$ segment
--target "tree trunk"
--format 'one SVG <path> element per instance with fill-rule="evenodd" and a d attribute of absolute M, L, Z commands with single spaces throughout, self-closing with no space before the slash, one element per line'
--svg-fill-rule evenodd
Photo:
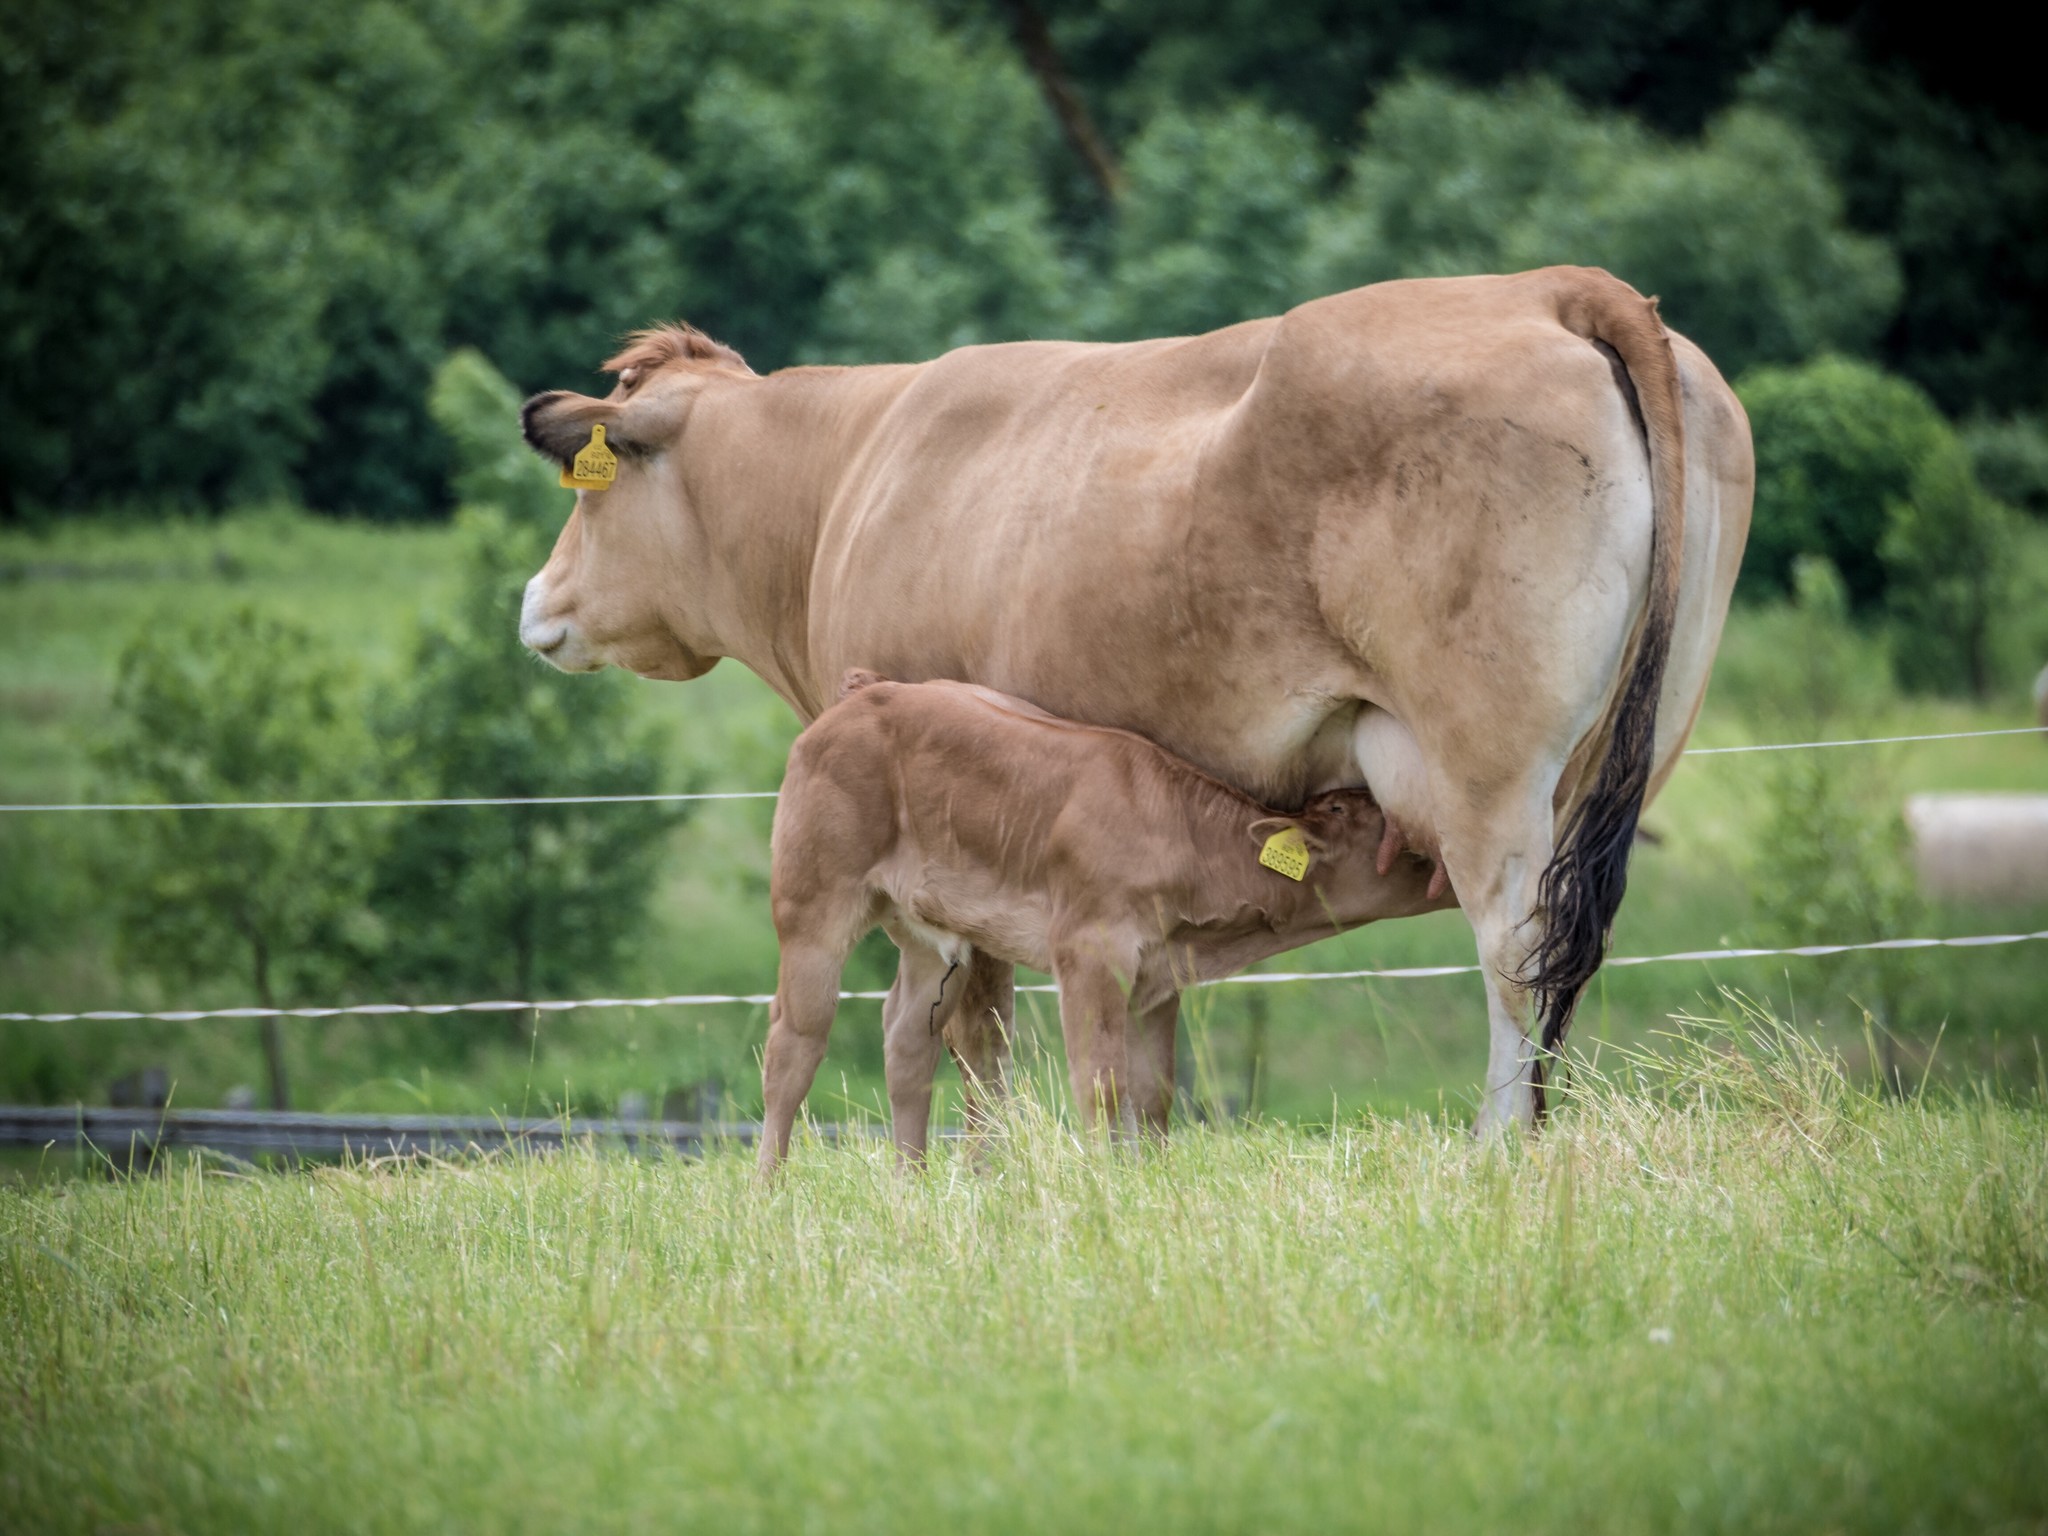
<path fill-rule="evenodd" d="M 1051 37 L 1045 17 L 1031 0 L 1003 0 L 1004 9 L 1009 13 L 1017 44 L 1071 146 L 1104 194 L 1113 202 L 1120 198 L 1125 186 L 1119 165 L 1065 71 Z"/>

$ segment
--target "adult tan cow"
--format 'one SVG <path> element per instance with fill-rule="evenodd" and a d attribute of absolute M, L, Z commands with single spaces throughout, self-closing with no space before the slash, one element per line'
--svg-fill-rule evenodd
<path fill-rule="evenodd" d="M 619 383 L 604 400 L 555 391 L 526 403 L 528 441 L 565 465 L 601 423 L 623 460 L 611 489 L 584 492 L 521 612 L 523 642 L 567 671 L 618 664 L 650 678 L 690 680 L 728 656 L 753 669 L 808 722 L 830 703 L 846 669 L 982 683 L 1076 720 L 1133 729 L 1271 805 L 1297 806 L 1319 789 L 1367 785 L 1417 850 L 1442 861 L 1479 944 L 1492 1037 L 1479 1129 L 1530 1123 L 1540 1111 L 1543 1069 L 1605 947 L 1640 806 L 1672 766 L 1699 708 L 1747 533 L 1754 466 L 1744 413 L 1705 355 L 1661 325 L 1653 303 L 1600 270 L 1555 267 L 1522 275 L 1381 283 L 1199 337 L 1115 345 L 1044 342 L 967 347 L 922 364 L 751 372 L 737 354 L 684 327 L 646 332 L 609 364 Z M 982 1081 L 999 1079 L 1010 1000 L 1009 967 L 980 960 L 949 1043 Z M 935 956 L 909 956 L 888 1008 L 910 1009 Z"/>

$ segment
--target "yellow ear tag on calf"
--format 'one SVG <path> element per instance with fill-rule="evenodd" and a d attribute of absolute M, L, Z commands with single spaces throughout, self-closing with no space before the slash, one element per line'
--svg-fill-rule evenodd
<path fill-rule="evenodd" d="M 606 429 L 601 423 L 593 426 L 591 439 L 575 456 L 572 466 L 561 471 L 559 484 L 565 488 L 603 490 L 612 486 L 617 474 L 618 458 L 605 444 Z"/>
<path fill-rule="evenodd" d="M 1290 879 L 1298 882 L 1304 880 L 1310 861 L 1309 850 L 1299 827 L 1288 826 L 1268 838 L 1262 846 L 1258 862 Z"/>

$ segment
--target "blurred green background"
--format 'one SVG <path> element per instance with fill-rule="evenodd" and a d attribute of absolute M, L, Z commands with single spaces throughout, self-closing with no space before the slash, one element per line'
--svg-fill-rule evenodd
<path fill-rule="evenodd" d="M 518 442 L 513 406 L 530 389 L 584 387 L 621 331 L 681 316 L 739 348 L 754 366 L 927 357 L 959 343 L 1027 336 L 1118 338 L 1205 329 L 1379 278 L 1593 262 L 1650 292 L 1737 384 L 1754 421 L 1761 469 L 1756 528 L 1701 744 L 2021 725 L 2048 642 L 2048 145 L 2040 98 L 1990 68 L 1953 17 L 1777 4 L 1445 7 L 873 0 L 544 8 L 508 0 L 353 6 L 22 1 L 0 46 L 0 475 L 0 800 L 542 794 L 773 787 L 795 722 L 733 667 L 684 688 L 552 675 L 518 650 L 512 615 L 568 504 Z M 774 974 L 765 896 L 765 801 L 700 806 L 0 818 L 0 1008 L 27 1010 L 764 990 Z M 2048 753 L 2026 738 L 1691 761 L 1651 812 L 1618 952 L 2043 926 L 2048 910 L 1965 910 L 1914 891 L 1898 808 L 1909 789 L 2048 788 Z M 291 1096 L 303 1107 L 613 1109 L 626 1094 L 751 1108 L 760 1008 L 289 1023 L 278 1038 Z M 1189 1004 L 1190 1078 L 1211 1105 L 1313 1119 L 1365 1104 L 1464 1111 L 1484 1050 L 1476 980 L 1211 990 Z M 1760 992 L 1900 1073 L 1979 1071 L 2034 1078 L 2048 960 L 2037 946 L 1906 958 L 1608 971 L 1585 1002 L 1578 1041 L 1638 1037 L 1727 984 Z M 166 1065 L 186 1106 L 267 1081 L 259 1031 L 240 1024 L 0 1024 L 0 1099 L 96 1101 L 122 1072 Z M 1282 961 L 1283 969 L 1470 962 L 1470 938 L 1454 914 L 1371 929 Z M 811 1108 L 829 1116 L 880 1104 L 876 1008 L 849 1004 Z M 884 985 L 892 955 L 878 938 L 858 952 L 848 985 Z M 1027 1005 L 1028 1053 L 1057 1046 L 1044 998 Z"/>

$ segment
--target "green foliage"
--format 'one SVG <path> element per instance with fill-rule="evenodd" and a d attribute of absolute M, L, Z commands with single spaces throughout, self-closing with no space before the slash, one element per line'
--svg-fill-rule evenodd
<path fill-rule="evenodd" d="M 1997 626 L 2008 610 L 2013 589 L 2015 513 L 1979 488 L 1964 449 L 1952 440 L 1917 466 L 1907 496 L 1891 504 L 1881 550 L 1887 573 L 1887 606 L 1893 620 L 1897 673 L 1907 688 L 1988 693 L 1992 687 Z"/>
<path fill-rule="evenodd" d="M 1757 497 L 1744 568 L 1744 590 L 1753 597 L 1781 591 L 1802 556 L 1821 557 L 1840 568 L 1851 608 L 1866 616 L 1882 612 L 1890 618 L 1898 677 L 1912 689 L 1988 692 L 1996 679 L 2015 590 L 2014 514 L 1977 484 L 1967 449 L 1921 389 L 1866 364 L 1830 356 L 1798 368 L 1759 368 L 1741 380 L 1737 389 L 1750 416 L 1757 457 Z"/>
<path fill-rule="evenodd" d="M 1581 101 L 1627 107 L 1669 133 L 1695 133 L 1782 25 L 1784 8 L 1775 0 L 1734 0 L 1711 7 L 1676 6 L 1652 0 L 1621 0 L 1593 9 L 1555 5 L 1552 0 L 1497 0 L 1478 13 L 1404 0 L 1366 0 L 1337 6 L 1325 0 L 1267 0 L 1259 5 L 1217 0 L 1039 0 L 1071 65 L 1120 131 L 1172 102 L 1204 109 L 1227 97 L 1246 97 L 1301 119 L 1325 142 L 1341 139 L 1363 107 L 1411 72 L 1423 70 L 1487 90 L 1535 73 L 1554 78 Z M 976 0 L 949 0 L 947 10 L 966 19 L 982 8 Z"/>
<path fill-rule="evenodd" d="M 1920 21 L 1928 45 L 1955 38 L 1963 66 L 1952 90 L 1932 89 L 1914 74 L 1924 47 L 1889 63 L 1874 59 L 1847 33 L 1793 18 L 1763 62 L 1741 85 L 1741 97 L 1797 123 L 1821 155 L 1859 227 L 1884 233 L 1906 277 L 1903 304 L 1879 355 L 1953 413 L 2039 411 L 2048 405 L 2048 245 L 2038 235 L 2048 224 L 2048 137 L 2036 112 L 2029 127 L 1967 102 L 1988 76 L 1975 63 L 1978 49 L 1996 45 L 1931 10 Z"/>
<path fill-rule="evenodd" d="M 1872 611 L 1884 596 L 1888 577 L 1881 549 L 1893 505 L 1911 498 L 1921 468 L 1953 448 L 1953 434 L 1930 400 L 1917 387 L 1865 363 L 1830 356 L 1798 368 L 1760 368 L 1740 379 L 1737 391 L 1749 415 L 1758 460 L 1755 513 L 1743 567 L 1743 590 L 1754 597 L 1787 591 L 1796 556 L 1822 555 L 1840 569 L 1854 610 Z"/>
<path fill-rule="evenodd" d="M 426 402 L 433 423 L 449 444 L 455 468 L 450 482 L 461 506 L 498 509 L 512 524 L 525 553 L 536 553 L 533 570 L 546 555 L 542 539 L 564 518 L 566 505 L 555 470 L 532 452 L 517 429 L 521 400 L 516 390 L 482 353 L 466 347 L 448 357 L 434 375 Z"/>
<path fill-rule="evenodd" d="M 950 311 L 923 323 L 929 345 L 1039 323 L 1057 282 L 1045 234 L 1040 158 L 1050 134 L 1028 82 L 1006 48 L 945 35 L 922 10 L 878 0 L 780 0 L 738 9 L 706 1 L 581 13 L 446 0 L 319 10 L 272 0 L 220 9 L 203 0 L 145 8 L 91 0 L 10 29 L 9 81 L 25 94 L 9 111 L 30 151 L 15 198 L 0 199 L 1 473 L 27 499 L 73 505 L 138 489 L 215 503 L 291 489 L 316 505 L 386 517 L 415 515 L 437 504 L 446 451 L 418 411 L 432 372 L 453 346 L 481 346 L 528 387 L 586 378 L 605 345 L 624 330 L 682 311 L 772 367 L 810 350 L 893 352 L 907 340 L 860 318 L 876 292 L 904 293 L 904 268 L 945 265 Z"/>
<path fill-rule="evenodd" d="M 1882 760 L 1864 754 L 1846 763 L 1838 753 L 1788 751 L 1762 766 L 1763 812 L 1754 822 L 1754 889 L 1765 942 L 1784 945 L 1858 943 L 1917 932 L 1921 914 L 1896 787 Z M 1872 695 L 1849 618 L 1845 584 L 1825 559 L 1805 555 L 1794 561 L 1794 601 L 1782 614 L 1772 715 L 1802 739 L 1824 739 L 1855 718 L 1854 704 Z M 1857 999 L 1884 1030 L 1901 1026 L 1913 1001 L 1914 962 L 1903 953 L 1867 953 L 1821 957 L 1814 962 L 1822 988 Z"/>
<path fill-rule="evenodd" d="M 1887 366 L 1922 384 L 1949 412 L 2039 410 L 2048 402 L 2048 241 L 2048 136 L 2023 72 L 1984 67 L 1985 36 L 1935 9 L 1863 11 L 1842 28 L 1824 26 L 1793 0 L 1739 0 L 1711 7 L 1624 0 L 1592 9 L 1532 0 L 1507 0 L 1475 10 L 1383 0 L 1335 7 L 1324 0 L 1271 0 L 1259 5 L 1153 0 L 1040 0 L 1079 87 L 1119 143 L 1129 142 L 1160 111 L 1202 112 L 1239 98 L 1306 123 L 1321 144 L 1346 144 L 1359 117 L 1422 72 L 1476 93 L 1505 92 L 1533 76 L 1554 81 L 1578 106 L 1688 141 L 1733 104 L 1756 105 L 1797 128 L 1825 167 L 1829 207 L 1846 193 L 1848 226 L 1889 246 L 1905 278 L 1895 324 L 1859 336 Z M 1676 186 L 1635 184 L 1685 231 L 1708 235 L 1698 252 L 1664 250 L 1663 228 L 1635 229 L 1616 187 L 1595 189 L 1610 211 L 1570 235 L 1641 241 L 1674 322 L 1716 351 L 1693 312 L 1687 265 L 1761 273 L 1765 309 L 1783 302 L 1777 275 L 1759 257 L 1782 241 L 1795 262 L 1808 263 L 1786 231 L 1807 221 L 1806 209 L 1768 206 L 1739 182 L 1699 169 L 1690 178 L 1717 210 L 1758 217 L 1762 241 L 1748 247 L 1743 227 L 1709 223 L 1670 195 Z M 1791 356 L 1758 316 L 1756 356 Z M 947 11 L 969 25 L 987 9 L 968 0 L 946 0 Z M 1810 299 L 1824 312 L 1835 297 L 1822 291 Z M 1802 169 L 1783 186 L 1813 185 Z"/>
<path fill-rule="evenodd" d="M 479 347 L 526 389 L 580 381 L 619 332 L 680 313 L 740 346 L 758 366 L 927 356 L 955 344 L 1030 334 L 1132 335 L 1218 324 L 1368 278 L 1576 261 L 1606 265 L 1646 290 L 1733 375 L 1756 363 L 1877 349 L 1951 409 L 2039 410 L 2048 344 L 2048 137 L 1949 101 L 1909 71 L 1769 0 L 1704 11 L 1630 0 L 1591 19 L 1528 0 L 1480 20 L 1404 5 L 1045 5 L 1080 99 L 1095 108 L 1130 186 L 1120 208 L 1085 190 L 997 8 L 960 0 L 809 0 L 551 8 L 528 1 L 425 0 L 309 10 L 284 0 L 21 0 L 0 55 L 0 132 L 23 149 L 0 163 L 0 509 L 64 509 L 135 497 L 213 507 L 274 495 L 386 519 L 440 510 L 448 456 L 419 409 L 430 375 L 451 349 Z"/>
<path fill-rule="evenodd" d="M 398 678 L 385 692 L 378 715 L 395 783 L 421 798 L 642 794 L 658 790 L 660 762 L 651 730 L 632 724 L 623 674 L 568 678 L 542 666 L 515 643 L 523 584 L 546 558 L 565 493 L 551 488 L 548 468 L 519 445 L 515 394 L 478 354 L 451 357 L 436 377 L 431 403 L 435 419 L 454 446 L 465 493 L 503 497 L 500 506 L 474 506 L 461 513 L 464 571 L 457 607 L 424 621 Z M 443 809 L 413 813 L 384 853 L 370 901 L 390 934 L 381 974 L 409 995 L 534 997 L 597 982 L 638 938 L 674 809 L 658 804 Z"/>
<path fill-rule="evenodd" d="M 1602 266 L 1663 301 L 1666 320 L 1698 341 L 1731 377 L 1755 363 L 1799 359 L 1828 348 L 1858 349 L 1875 338 L 1898 300 L 1897 270 L 1883 244 L 1846 227 L 1841 201 L 1819 161 L 1785 120 L 1749 109 L 1717 118 L 1697 144 L 1658 140 L 1625 114 L 1588 112 L 1549 82 L 1535 81 L 1484 94 L 1417 77 L 1385 92 L 1364 119 L 1364 141 L 1350 164 L 1348 186 L 1316 213 L 1303 288 L 1319 293 L 1393 277 L 1515 270 L 1557 262 Z"/>
<path fill-rule="evenodd" d="M 1993 496 L 2038 518 L 2048 518 L 2048 418 L 2036 415 L 1996 420 L 1980 417 L 1965 424 L 1959 431 L 1978 481 Z"/>
<path fill-rule="evenodd" d="M 121 841 L 111 891 L 128 960 L 173 982 L 209 981 L 223 974 L 244 976 L 260 1001 L 312 1002 L 380 939 L 360 910 L 386 819 L 375 811 L 137 813 Z M 360 797 L 366 792 L 372 746 L 363 727 L 357 680 L 295 625 L 243 606 L 211 620 L 147 629 L 123 654 L 115 694 L 117 723 L 100 757 L 119 791 L 134 798 L 169 803 Z"/>
<path fill-rule="evenodd" d="M 1131 145 L 1126 163 L 1129 185 L 1115 234 L 1108 312 L 1089 328 L 1119 338 L 1197 333 L 1258 315 L 1278 313 L 1306 296 L 1294 266 L 1323 169 L 1312 137 L 1300 122 L 1241 103 L 1201 117 L 1168 110 L 1153 118 Z"/>

